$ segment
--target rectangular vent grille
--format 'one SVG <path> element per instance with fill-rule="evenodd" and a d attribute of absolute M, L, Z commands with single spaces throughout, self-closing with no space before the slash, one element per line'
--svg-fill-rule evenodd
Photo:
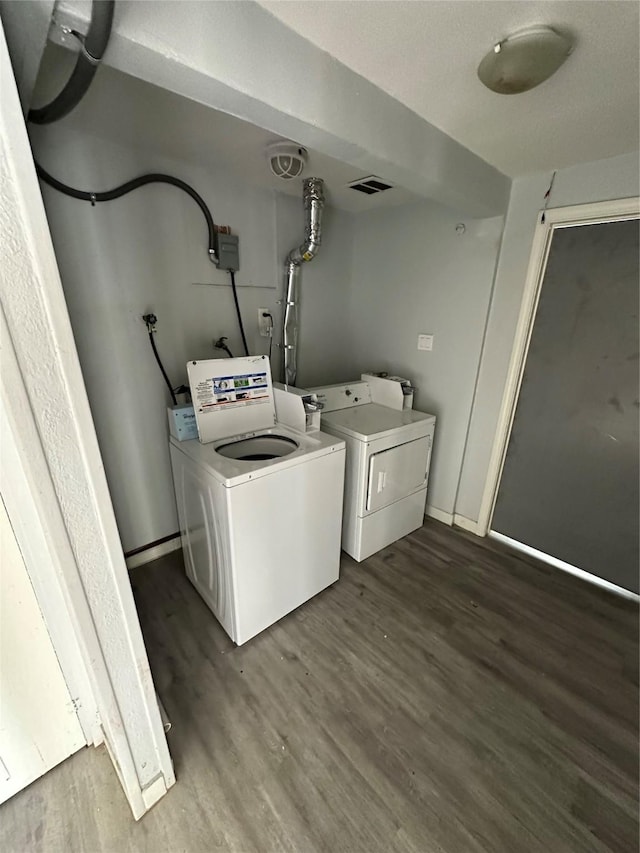
<path fill-rule="evenodd" d="M 392 188 L 392 186 L 375 176 L 370 176 L 353 182 L 348 185 L 350 188 L 362 193 L 369 195 L 372 195 Z"/>

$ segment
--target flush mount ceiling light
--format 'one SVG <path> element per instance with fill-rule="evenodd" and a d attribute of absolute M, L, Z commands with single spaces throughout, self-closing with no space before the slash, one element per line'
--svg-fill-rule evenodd
<path fill-rule="evenodd" d="M 557 71 L 572 52 L 573 45 L 570 39 L 549 27 L 543 26 L 536 26 L 516 32 L 497 43 L 479 64 L 477 74 L 482 83 L 493 91 L 502 94 L 515 94 L 529 91 L 543 82 Z"/>

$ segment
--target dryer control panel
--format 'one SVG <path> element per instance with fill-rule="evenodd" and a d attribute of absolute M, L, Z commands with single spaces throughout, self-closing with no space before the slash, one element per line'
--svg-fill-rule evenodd
<path fill-rule="evenodd" d="M 372 402 L 371 389 L 368 381 L 355 381 L 307 389 L 316 394 L 318 402 L 322 405 L 322 412 L 328 412 L 337 411 L 355 406 L 368 404 Z"/>

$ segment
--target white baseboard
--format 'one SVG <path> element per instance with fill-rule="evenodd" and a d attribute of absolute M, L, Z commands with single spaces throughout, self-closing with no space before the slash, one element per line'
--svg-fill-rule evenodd
<path fill-rule="evenodd" d="M 456 526 L 479 536 L 483 535 L 480 531 L 477 522 L 458 514 L 453 514 L 440 509 L 431 505 L 427 505 L 425 511 L 426 515 L 450 526 Z"/>
<path fill-rule="evenodd" d="M 130 570 L 155 560 L 181 548 L 181 539 L 179 536 L 168 541 L 146 549 L 136 554 L 126 558 L 126 566 Z"/>
<path fill-rule="evenodd" d="M 430 517 L 447 525 L 452 526 L 454 522 L 454 518 L 452 514 L 430 505 L 427 505 L 425 509 L 425 514 Z"/>
<path fill-rule="evenodd" d="M 167 792 L 167 785 L 164 776 L 160 776 L 142 790 L 142 797 L 147 810 L 151 809 Z"/>
<path fill-rule="evenodd" d="M 482 535 L 477 522 L 458 514 L 454 514 L 453 519 L 453 525 L 458 527 L 475 535 L 480 536 Z"/>
<path fill-rule="evenodd" d="M 554 567 L 578 577 L 584 580 L 637 603 L 640 602 L 640 596 L 628 590 L 543 552 L 497 532 L 490 531 L 488 535 L 492 538 L 516 550 L 533 557 Z"/>

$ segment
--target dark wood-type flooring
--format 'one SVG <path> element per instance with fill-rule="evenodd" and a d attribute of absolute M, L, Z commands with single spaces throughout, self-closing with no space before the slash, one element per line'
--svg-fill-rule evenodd
<path fill-rule="evenodd" d="M 87 853 L 131 851 L 346 853 L 477 853 L 636 852 L 638 848 L 638 625 L 635 605 L 491 542 L 428 521 L 422 529 L 359 565 L 344 557 L 341 581 L 243 647 L 235 648 L 184 576 L 179 552 L 131 573 L 157 690 L 174 725 L 169 737 L 179 782 L 139 824 L 133 823 L 105 751 L 89 749 L 77 754 L 0 808 L 0 850 Z"/>

